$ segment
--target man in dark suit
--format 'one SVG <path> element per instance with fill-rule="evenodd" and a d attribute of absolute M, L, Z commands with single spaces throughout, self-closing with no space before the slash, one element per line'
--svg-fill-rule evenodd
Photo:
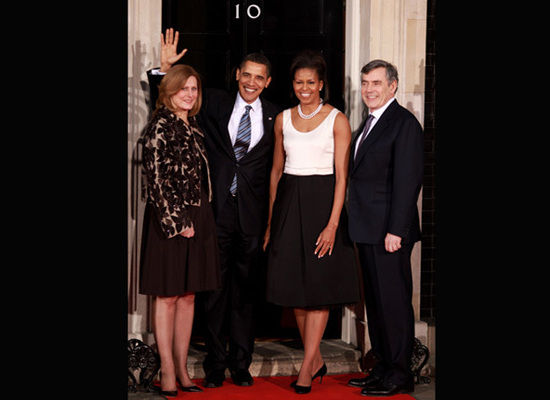
<path fill-rule="evenodd" d="M 253 385 L 253 379 L 248 370 L 251 363 L 254 344 L 253 319 L 254 270 L 259 260 L 262 237 L 266 227 L 269 192 L 269 177 L 273 148 L 273 125 L 280 108 L 259 96 L 271 81 L 271 64 L 266 57 L 258 53 L 246 55 L 235 72 L 239 92 L 231 94 L 219 89 L 204 89 L 202 106 L 198 118 L 199 123 L 205 131 L 205 144 L 210 165 L 213 191 L 213 208 L 216 221 L 221 265 L 222 286 L 219 291 L 200 293 L 199 301 L 204 307 L 206 327 L 206 340 L 207 355 L 203 364 L 206 387 L 220 387 L 225 379 L 225 369 L 229 368 L 234 383 L 243 386 Z M 176 53 L 178 33 L 174 35 L 172 30 L 166 30 L 166 42 L 162 36 L 160 73 L 165 72 L 187 52 Z M 148 73 L 151 90 L 155 90 L 163 76 Z M 242 120 L 248 119 L 246 139 L 242 139 Z"/>
<path fill-rule="evenodd" d="M 412 113 L 398 104 L 394 96 L 398 86 L 398 76 L 396 68 L 384 60 L 372 60 L 361 69 L 361 90 L 362 98 L 369 111 L 369 115 L 361 125 L 351 146 L 348 203 L 350 237 L 356 244 L 362 269 L 369 336 L 373 353 L 379 361 L 367 377 L 349 380 L 349 385 L 363 388 L 360 394 L 370 396 L 385 396 L 414 390 L 413 378 L 409 369 L 414 337 L 414 314 L 412 304 L 412 278 L 410 257 L 414 243 L 420 240 L 420 228 L 417 202 L 423 178 L 423 134 L 421 126 Z"/>

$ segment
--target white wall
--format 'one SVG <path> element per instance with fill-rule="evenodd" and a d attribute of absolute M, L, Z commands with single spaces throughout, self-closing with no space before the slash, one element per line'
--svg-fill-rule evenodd
<path fill-rule="evenodd" d="M 160 50 L 161 12 L 162 0 L 128 0 L 128 7 L 128 178 L 128 263 L 128 301 L 129 307 L 128 314 L 128 336 L 143 339 L 141 334 L 147 330 L 147 322 L 149 310 L 149 298 L 137 293 L 138 289 L 139 255 L 144 204 L 141 193 L 141 169 L 137 161 L 140 156 L 137 142 L 149 116 L 147 75 L 146 71 L 152 67 L 160 66 Z"/>

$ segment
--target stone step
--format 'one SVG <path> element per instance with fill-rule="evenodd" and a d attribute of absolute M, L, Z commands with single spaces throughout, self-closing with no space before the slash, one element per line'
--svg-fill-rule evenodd
<path fill-rule="evenodd" d="M 251 365 L 249 369 L 252 376 L 288 376 L 297 375 L 303 359 L 304 354 L 301 340 L 290 340 L 256 341 Z M 361 351 L 339 339 L 322 340 L 320 347 L 323 358 L 327 366 L 327 374 L 339 374 L 360 372 L 359 360 L 361 356 Z M 191 379 L 198 379 L 204 378 L 204 373 L 202 365 L 205 355 L 204 345 L 199 343 L 191 343 L 188 358 L 188 369 Z M 226 369 L 226 377 L 230 376 Z"/>

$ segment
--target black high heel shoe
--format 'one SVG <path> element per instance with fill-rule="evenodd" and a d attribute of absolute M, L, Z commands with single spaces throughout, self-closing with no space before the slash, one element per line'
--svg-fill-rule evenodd
<path fill-rule="evenodd" d="M 318 383 L 322 383 L 323 376 L 326 375 L 327 371 L 327 367 L 325 362 L 321 368 L 312 376 L 312 382 L 318 377 L 320 377 L 320 382 Z M 295 388 L 297 385 L 297 379 L 290 384 L 291 387 Z"/>
<path fill-rule="evenodd" d="M 320 377 L 320 382 L 318 383 L 322 383 L 322 380 L 324 376 L 327 372 L 327 367 L 325 362 L 322 367 L 312 376 L 312 381 L 316 379 L 318 377 Z"/>
<path fill-rule="evenodd" d="M 302 386 L 295 384 L 294 387 L 296 393 L 299 394 L 306 394 L 310 392 L 311 390 L 311 385 L 309 386 Z"/>
<path fill-rule="evenodd" d="M 163 389 L 159 386 L 154 387 L 157 389 L 159 394 L 163 396 L 172 397 L 177 397 L 178 393 L 178 391 L 177 389 L 173 391 L 169 391 L 161 390 Z"/>
<path fill-rule="evenodd" d="M 177 397 L 178 393 L 178 391 L 177 390 L 173 391 L 166 391 L 160 390 L 160 395 L 170 397 Z"/>
<path fill-rule="evenodd" d="M 177 397 L 178 393 L 177 387 L 175 391 L 168 391 L 162 390 L 162 388 L 160 385 L 155 387 L 160 395 L 170 397 Z M 162 374 L 159 370 L 159 378 L 163 377 L 162 376 Z"/>
<path fill-rule="evenodd" d="M 187 387 L 183 386 L 179 378 L 176 378 L 177 383 L 180 387 L 180 389 L 184 392 L 203 392 L 203 390 L 199 387 L 195 385 L 189 386 Z"/>

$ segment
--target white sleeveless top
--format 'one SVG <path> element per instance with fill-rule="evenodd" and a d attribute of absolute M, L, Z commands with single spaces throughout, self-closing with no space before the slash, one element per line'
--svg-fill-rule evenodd
<path fill-rule="evenodd" d="M 307 132 L 302 132 L 295 129 L 291 120 L 291 109 L 286 109 L 283 113 L 283 142 L 286 158 L 283 172 L 287 174 L 296 175 L 329 175 L 333 173 L 334 155 L 334 135 L 333 130 L 335 118 L 340 111 L 334 107 L 327 117 L 314 130 Z"/>

